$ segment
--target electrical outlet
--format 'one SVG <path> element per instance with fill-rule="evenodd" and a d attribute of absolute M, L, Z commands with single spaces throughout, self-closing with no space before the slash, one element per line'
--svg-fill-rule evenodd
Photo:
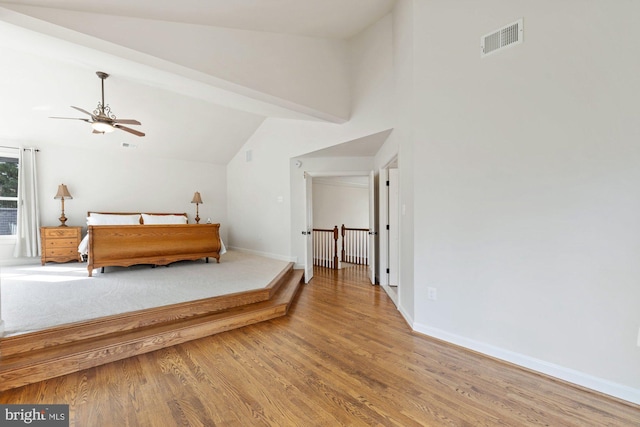
<path fill-rule="evenodd" d="M 427 290 L 427 296 L 428 300 L 432 300 L 433 301 L 437 300 L 437 289 L 432 287 L 428 287 Z"/>

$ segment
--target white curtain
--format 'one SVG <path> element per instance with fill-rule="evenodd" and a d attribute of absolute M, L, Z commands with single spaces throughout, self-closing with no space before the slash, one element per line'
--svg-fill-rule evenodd
<path fill-rule="evenodd" d="M 19 153 L 18 207 L 17 218 L 16 245 L 14 251 L 14 257 L 36 257 L 40 255 L 40 236 L 39 232 L 40 226 L 40 215 L 38 202 L 36 160 L 36 149 L 27 148 L 27 149 L 20 148 Z"/>

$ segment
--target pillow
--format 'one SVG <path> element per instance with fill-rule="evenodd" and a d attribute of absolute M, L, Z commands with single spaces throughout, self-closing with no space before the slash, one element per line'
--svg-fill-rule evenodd
<path fill-rule="evenodd" d="M 140 214 L 107 214 L 93 213 L 87 217 L 87 225 L 140 225 Z"/>
<path fill-rule="evenodd" d="M 167 215 L 157 215 L 141 213 L 145 225 L 162 224 L 187 224 L 187 217 L 184 215 L 169 214 Z"/>

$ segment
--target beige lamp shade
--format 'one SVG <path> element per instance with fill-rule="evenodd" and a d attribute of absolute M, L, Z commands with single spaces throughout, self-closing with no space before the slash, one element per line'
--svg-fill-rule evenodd
<path fill-rule="evenodd" d="M 202 204 L 203 204 L 203 202 L 201 196 L 199 192 L 195 192 L 192 200 L 191 203 Z"/>
<path fill-rule="evenodd" d="M 58 187 L 57 193 L 54 198 L 55 199 L 71 199 L 73 198 L 69 192 L 67 186 L 64 184 L 60 184 Z"/>

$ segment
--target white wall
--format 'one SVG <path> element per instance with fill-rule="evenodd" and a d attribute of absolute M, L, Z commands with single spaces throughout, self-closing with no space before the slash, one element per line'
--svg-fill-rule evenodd
<path fill-rule="evenodd" d="M 334 225 L 340 228 L 343 224 L 347 227 L 352 228 L 369 228 L 369 192 L 368 187 L 364 187 L 342 182 L 328 182 L 324 179 L 319 178 L 313 180 L 313 212 L 314 228 L 333 229 Z"/>
<path fill-rule="evenodd" d="M 475 1 L 458 1 L 453 9 L 448 1 L 413 2 L 413 43 L 415 110 L 411 138 L 414 148 L 415 329 L 640 403 L 640 349 L 637 345 L 640 311 L 640 263 L 640 208 L 640 122 L 637 117 L 640 94 L 640 30 L 636 24 L 640 3 L 632 1 L 607 2 L 574 0 L 537 2 L 492 0 L 478 8 Z M 478 42 L 481 36 L 523 17 L 525 30 L 524 43 L 481 60 Z M 426 300 L 427 287 L 437 287 L 438 300 Z"/>
<path fill-rule="evenodd" d="M 414 210 L 414 170 L 416 162 L 421 167 L 420 160 L 414 158 L 414 145 L 422 141 L 413 138 L 414 117 L 418 112 L 415 105 L 414 82 L 415 75 L 414 68 L 414 14 L 412 1 L 398 1 L 394 10 L 393 19 L 393 54 L 394 72 L 393 76 L 394 86 L 394 130 L 376 157 L 378 168 L 383 167 L 397 152 L 399 175 L 399 199 L 401 205 L 400 226 L 400 245 L 399 270 L 398 309 L 410 324 L 414 323 L 415 310 L 417 297 L 414 291 L 414 220 L 416 216 Z M 423 261 L 417 260 L 418 264 Z"/>
<path fill-rule="evenodd" d="M 241 151 L 229 164 L 227 178 L 228 194 L 229 243 L 232 247 L 275 258 L 296 261 L 303 259 L 304 249 L 298 238 L 305 227 L 304 180 L 304 171 L 370 171 L 373 165 L 372 158 L 368 158 L 361 164 L 361 159 L 343 158 L 334 159 L 315 158 L 303 159 L 302 168 L 295 167 L 292 157 L 321 148 L 326 144 L 344 138 L 344 126 L 289 120 L 267 119 Z M 251 160 L 247 161 L 247 152 L 251 152 Z"/>
<path fill-rule="evenodd" d="M 350 50 L 356 59 L 351 61 L 352 72 L 362 76 L 363 81 L 355 93 L 354 105 L 360 106 L 354 110 L 350 121 L 342 125 L 272 118 L 266 119 L 237 155 L 228 163 L 228 215 L 230 227 L 229 244 L 234 247 L 270 256 L 297 261 L 305 253 L 298 237 L 304 228 L 304 193 L 292 187 L 292 183 L 299 183 L 298 178 L 312 160 L 305 159 L 303 167 L 296 169 L 291 159 L 320 149 L 355 140 L 387 130 L 392 127 L 393 120 L 392 85 L 393 68 L 392 47 L 392 20 L 387 16 L 349 42 Z M 363 170 L 346 163 L 342 170 Z M 366 171 L 373 167 L 372 160 L 368 158 Z M 252 161 L 247 161 L 246 152 L 251 151 Z M 372 55 L 369 49 L 377 49 L 378 55 Z M 368 98 L 364 104 L 358 100 Z"/>
<path fill-rule="evenodd" d="M 68 219 L 67 225 L 86 226 L 86 211 L 133 212 L 143 211 L 152 212 L 187 212 L 190 223 L 195 222 L 195 205 L 190 203 L 195 191 L 200 191 L 204 203 L 198 208 L 202 222 L 209 217 L 215 222 L 221 222 L 221 237 L 226 241 L 227 235 L 226 167 L 205 163 L 157 158 L 138 155 L 132 149 L 102 150 L 91 149 L 83 150 L 74 150 L 61 146 L 38 146 L 41 151 L 37 154 L 39 195 L 41 210 L 41 226 L 58 226 L 61 206 L 60 200 L 54 200 L 58 185 L 65 182 L 74 199 L 65 201 L 65 215 Z M 0 262 L 5 263 L 17 262 L 13 257 L 14 240 L 4 240 L 0 245 Z M 11 145 L 12 141 L 2 141 L 2 145 Z"/>

